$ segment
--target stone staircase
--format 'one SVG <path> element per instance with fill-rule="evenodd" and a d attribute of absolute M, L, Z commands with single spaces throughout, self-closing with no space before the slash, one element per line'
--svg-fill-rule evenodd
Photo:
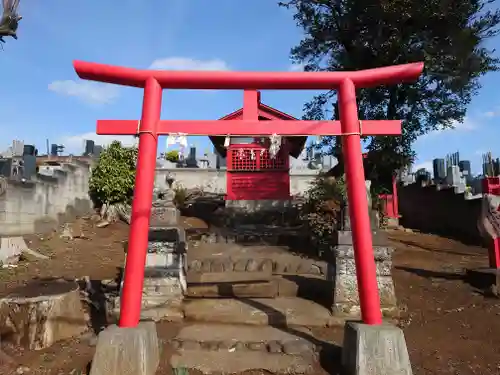
<path fill-rule="evenodd" d="M 331 344 L 315 338 L 316 330 L 336 326 L 343 326 L 346 320 L 359 317 L 359 300 L 357 295 L 352 244 L 348 238 L 338 238 L 341 245 L 336 248 L 332 262 L 311 259 L 290 253 L 288 249 L 274 245 L 257 245 L 247 246 L 240 244 L 236 237 L 213 234 L 206 234 L 203 241 L 191 241 L 185 266 L 187 286 L 183 304 L 184 326 L 171 343 L 178 351 L 171 359 L 172 367 L 194 369 L 207 373 L 215 372 L 232 373 L 248 370 L 264 370 L 275 373 L 299 373 L 318 372 L 319 352 Z M 380 245 L 375 239 L 375 256 L 383 311 L 391 318 L 397 310 L 395 302 L 391 273 L 391 249 Z"/>
<path fill-rule="evenodd" d="M 241 325 L 193 323 L 182 328 L 172 343 L 177 353 L 173 355 L 170 361 L 173 368 L 182 368 L 195 369 L 206 374 L 214 372 L 226 374 L 239 373 L 250 370 L 259 370 L 263 369 L 272 373 L 292 373 L 299 374 L 312 372 L 317 361 L 317 351 L 313 343 L 306 338 L 310 333 L 304 330 L 291 333 L 269 326 L 256 327 Z"/>
<path fill-rule="evenodd" d="M 328 263 L 306 259 L 287 253 L 279 247 L 263 246 L 246 247 L 233 244 L 218 243 L 202 246 L 198 249 L 190 249 L 187 262 L 187 291 L 184 303 L 185 319 L 205 322 L 266 325 L 330 326 L 333 322 L 327 306 L 332 297 L 332 287 L 328 280 Z"/>
<path fill-rule="evenodd" d="M 206 243 L 189 249 L 186 264 L 187 287 L 183 307 L 185 325 L 171 342 L 177 352 L 170 361 L 174 368 L 196 369 L 205 373 L 236 373 L 248 370 L 264 370 L 274 373 L 311 373 L 318 362 L 319 350 L 310 327 L 325 327 L 332 324 L 332 317 L 328 309 L 317 302 L 305 299 L 302 295 L 311 297 L 314 291 L 324 299 L 332 294 L 325 287 L 328 268 L 327 263 L 303 259 L 286 253 L 284 249 L 262 246 L 246 247 L 221 241 L 217 243 Z"/>
<path fill-rule="evenodd" d="M 145 320 L 180 322 L 181 328 L 174 338 L 165 342 L 176 350 L 169 361 L 173 368 L 198 370 L 204 373 L 237 373 L 249 370 L 264 370 L 274 373 L 318 373 L 319 352 L 332 344 L 316 339 L 315 332 L 333 326 L 343 326 L 346 320 L 359 318 L 359 309 L 352 243 L 348 233 L 339 233 L 338 245 L 331 255 L 331 261 L 316 260 L 290 253 L 289 248 L 277 246 L 279 235 L 293 239 L 295 235 L 288 233 L 276 235 L 274 229 L 250 227 L 238 233 L 207 233 L 193 237 L 177 226 L 178 212 L 172 207 L 164 204 L 153 207 L 143 294 L 141 318 Z M 391 273 L 391 250 L 374 241 L 375 256 L 383 309 L 389 316 L 396 309 Z M 107 297 L 110 308 L 115 318 L 119 312 L 119 287 Z"/>

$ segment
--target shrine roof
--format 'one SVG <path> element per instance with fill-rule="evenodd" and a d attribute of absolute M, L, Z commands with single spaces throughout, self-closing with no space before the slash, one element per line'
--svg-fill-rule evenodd
<path fill-rule="evenodd" d="M 258 104 L 259 116 L 259 120 L 263 121 L 284 120 L 297 120 L 297 119 L 289 115 L 274 108 L 261 103 Z M 296 158 L 299 156 L 307 141 L 307 137 L 286 137 L 287 141 L 292 145 L 290 155 Z M 210 139 L 217 151 L 221 156 L 225 157 L 227 151 L 224 146 L 225 136 L 211 136 Z M 241 108 L 219 119 L 220 120 L 234 120 L 242 118 L 243 112 L 243 108 Z"/>

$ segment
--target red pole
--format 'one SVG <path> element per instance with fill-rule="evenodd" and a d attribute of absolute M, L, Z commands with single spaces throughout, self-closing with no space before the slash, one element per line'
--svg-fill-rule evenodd
<path fill-rule="evenodd" d="M 399 218 L 398 196 L 397 185 L 397 180 L 396 176 L 393 176 L 392 182 L 393 196 L 393 206 L 394 210 L 395 218 Z"/>
<path fill-rule="evenodd" d="M 340 85 L 338 93 L 340 118 L 343 136 L 343 148 L 347 185 L 349 214 L 351 218 L 351 222 L 358 289 L 362 317 L 364 324 L 377 325 L 382 323 L 382 319 L 376 274 L 376 268 L 372 245 L 372 232 L 369 218 L 367 192 L 366 191 L 362 152 L 361 148 L 360 127 L 357 108 L 355 87 L 353 81 L 346 78 Z"/>
<path fill-rule="evenodd" d="M 150 216 L 151 212 L 157 150 L 157 126 L 160 119 L 162 95 L 162 89 L 157 80 L 151 77 L 147 79 L 144 90 L 143 107 L 139 131 L 139 141 L 134 194 L 132 206 L 131 220 L 128 249 L 124 276 L 124 280 L 120 304 L 121 308 L 119 324 L 120 327 L 134 327 L 138 325 L 140 318 L 145 264 L 147 251 Z"/>

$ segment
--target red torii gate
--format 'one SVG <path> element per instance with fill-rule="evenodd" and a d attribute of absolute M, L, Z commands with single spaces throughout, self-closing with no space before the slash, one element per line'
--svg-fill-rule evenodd
<path fill-rule="evenodd" d="M 158 136 L 179 133 L 194 135 L 266 136 L 274 133 L 284 136 L 313 135 L 342 135 L 348 195 L 358 287 L 362 318 L 365 324 L 377 325 L 382 323 L 382 319 L 372 244 L 372 235 L 368 212 L 368 205 L 360 139 L 361 135 L 401 135 L 401 121 L 359 121 L 356 99 L 356 89 L 416 80 L 423 71 L 423 63 L 406 64 L 352 72 L 241 72 L 165 71 L 143 70 L 79 61 L 74 61 L 74 67 L 79 77 L 88 80 L 144 88 L 143 108 L 141 120 L 100 120 L 97 124 L 97 134 L 116 135 L 139 135 L 137 168 L 129 238 L 129 249 L 124 276 L 119 327 L 136 327 L 140 318 L 142 293 L 157 152 Z M 257 100 L 245 100 L 243 120 L 209 121 L 160 120 L 162 95 L 162 89 L 242 89 L 257 99 L 257 89 L 315 89 L 338 89 L 340 121 L 258 121 Z"/>

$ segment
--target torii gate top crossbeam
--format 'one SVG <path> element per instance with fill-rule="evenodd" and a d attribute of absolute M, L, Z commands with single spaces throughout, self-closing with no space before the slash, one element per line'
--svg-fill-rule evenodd
<path fill-rule="evenodd" d="M 389 84 L 398 84 L 405 81 L 415 81 L 423 71 L 424 63 L 414 63 L 356 71 L 322 72 L 238 72 L 216 71 L 173 71 L 143 70 L 74 60 L 73 65 L 79 77 L 83 79 L 120 85 L 144 88 L 147 79 L 152 77 L 156 79 L 162 88 L 179 89 L 260 89 L 283 90 L 305 89 L 316 90 L 338 88 L 344 79 L 350 79 L 357 89 Z"/>

